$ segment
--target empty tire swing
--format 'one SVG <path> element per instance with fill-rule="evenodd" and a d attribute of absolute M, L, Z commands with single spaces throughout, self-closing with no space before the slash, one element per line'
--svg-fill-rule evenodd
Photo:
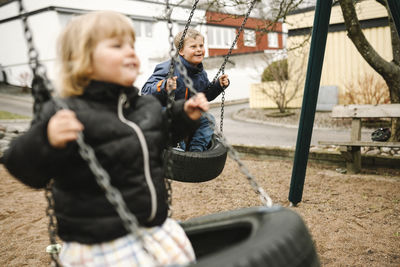
<path fill-rule="evenodd" d="M 290 209 L 276 206 L 270 208 L 262 206 L 219 213 L 191 219 L 181 224 L 189 238 L 196 254 L 197 262 L 189 266 L 216 267 L 252 267 L 277 266 L 281 267 L 320 266 L 319 260 L 311 237 L 303 221 L 299 215 Z"/>
<path fill-rule="evenodd" d="M 169 152 L 165 152 L 164 155 L 165 162 L 168 164 L 171 159 L 173 164 L 170 164 L 171 172 L 166 171 L 166 177 L 169 179 L 184 182 L 192 182 L 192 183 L 208 181 L 217 177 L 223 171 L 227 156 L 227 148 L 223 145 L 218 137 L 214 134 L 210 143 L 210 147 L 206 151 L 200 152 L 178 151 L 170 148 Z"/>

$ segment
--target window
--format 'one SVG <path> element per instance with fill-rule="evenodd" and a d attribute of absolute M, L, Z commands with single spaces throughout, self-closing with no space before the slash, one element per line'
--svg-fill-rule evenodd
<path fill-rule="evenodd" d="M 268 33 L 268 43 L 269 47 L 274 48 L 278 48 L 278 34 L 275 32 L 272 32 Z"/>
<path fill-rule="evenodd" d="M 140 21 L 134 20 L 133 22 L 134 30 L 135 28 L 136 37 L 139 38 L 141 37 L 150 38 L 152 37 L 152 26 L 153 26 L 151 22 L 144 21 Z"/>
<path fill-rule="evenodd" d="M 234 28 L 221 27 L 213 26 L 208 26 L 207 29 L 208 47 L 211 48 L 230 48 L 236 36 L 236 29 Z"/>
<path fill-rule="evenodd" d="M 245 29 L 244 32 L 244 46 L 253 47 L 257 46 L 256 45 L 256 32 L 253 30 Z"/>

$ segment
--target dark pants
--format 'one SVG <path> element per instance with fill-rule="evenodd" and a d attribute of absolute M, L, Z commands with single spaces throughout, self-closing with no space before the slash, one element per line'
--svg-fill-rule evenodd
<path fill-rule="evenodd" d="M 215 120 L 214 118 L 210 113 L 209 116 L 212 119 L 211 123 L 206 117 L 202 116 L 201 116 L 200 120 L 200 124 L 199 128 L 195 131 L 190 141 L 187 151 L 199 151 L 201 152 L 207 150 L 207 148 L 211 140 L 214 130 Z M 181 141 L 179 144 L 182 149 L 186 151 L 186 145 L 184 141 Z"/>

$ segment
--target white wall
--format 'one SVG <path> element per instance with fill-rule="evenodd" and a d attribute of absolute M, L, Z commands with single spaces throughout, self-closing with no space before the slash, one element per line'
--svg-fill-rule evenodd
<path fill-rule="evenodd" d="M 272 53 L 266 51 L 264 53 L 259 53 L 239 55 L 231 55 L 225 69 L 225 74 L 227 74 L 230 80 L 230 84 L 225 93 L 225 101 L 248 99 L 250 94 L 250 85 L 256 83 L 260 83 L 261 79 L 261 75 L 264 70 L 271 62 L 281 58 L 284 51 L 278 50 Z M 211 63 L 212 59 L 205 59 L 204 63 L 210 80 L 212 80 L 218 71 L 223 61 L 223 57 L 213 60 L 218 62 Z M 221 95 L 212 101 L 213 102 L 221 102 Z M 207 66 L 211 64 L 211 68 Z"/>

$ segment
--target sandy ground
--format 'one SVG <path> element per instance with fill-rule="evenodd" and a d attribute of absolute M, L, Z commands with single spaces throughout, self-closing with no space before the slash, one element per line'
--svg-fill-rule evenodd
<path fill-rule="evenodd" d="M 352 175 L 336 173 L 335 167 L 316 165 L 309 163 L 302 201 L 297 207 L 290 207 L 302 216 L 315 242 L 322 266 L 400 266 L 400 171 L 382 169 L 378 170 L 364 170 L 362 174 Z M 43 190 L 33 190 L 18 182 L 9 175 L 2 165 L 0 165 L 0 266 L 48 266 L 50 257 L 44 252 L 48 243 L 47 226 L 48 220 L 45 214 L 46 202 Z M 193 184 L 173 182 L 173 217 L 182 220 L 206 214 L 245 207 L 261 205 L 258 197 L 254 192 L 244 176 L 240 173 L 236 163 L 228 159 L 223 173 L 217 178 L 209 182 Z M 288 207 L 288 196 L 292 166 L 292 162 L 279 160 L 261 160 L 246 158 L 243 162 L 261 185 L 269 194 L 276 204 Z"/>

